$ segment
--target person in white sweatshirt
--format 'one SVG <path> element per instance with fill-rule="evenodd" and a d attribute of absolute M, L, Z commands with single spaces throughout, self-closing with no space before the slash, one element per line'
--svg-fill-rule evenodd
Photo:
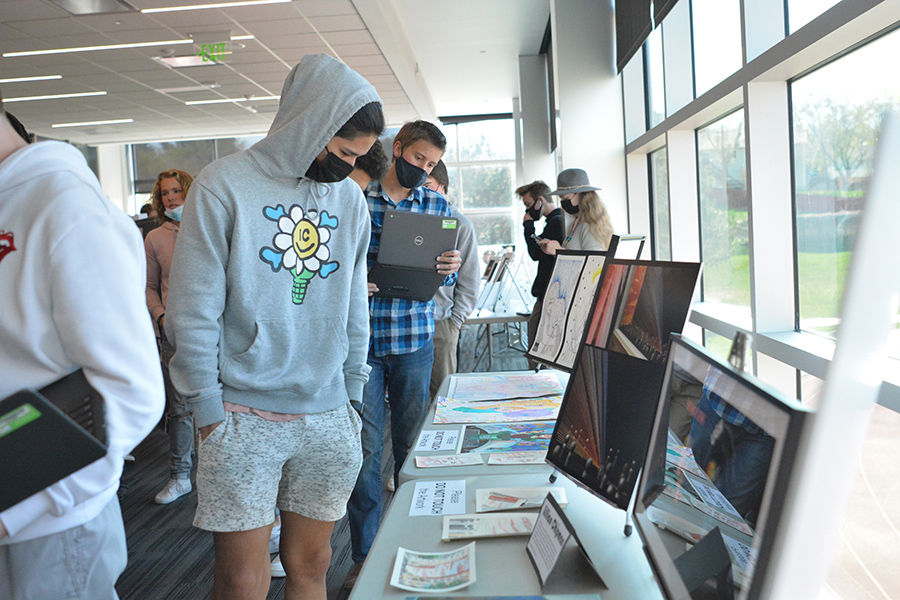
<path fill-rule="evenodd" d="M 0 96 L 0 290 L 4 290 L 0 320 L 0 399 L 24 388 L 38 389 L 80 368 L 104 400 L 108 455 L 0 513 L 0 598 L 7 600 L 59 599 L 108 600 L 117 598 L 114 585 L 127 563 L 125 535 L 117 494 L 124 457 L 148 434 L 160 418 L 164 404 L 163 384 L 152 323 L 144 301 L 145 263 L 142 237 L 131 219 L 104 196 L 97 180 L 76 148 L 58 141 L 26 144 L 5 119 Z M 24 460 L 13 456 L 2 460 Z"/>
<path fill-rule="evenodd" d="M 190 404 L 200 436 L 197 473 L 198 506 L 194 525 L 213 533 L 215 550 L 214 598 L 266 598 L 270 580 L 269 543 L 275 507 L 281 511 L 280 558 L 287 576 L 286 599 L 326 599 L 325 577 L 330 560 L 333 523 L 343 516 L 362 461 L 360 417 L 350 403 L 360 403 L 370 368 L 366 363 L 369 335 L 366 255 L 371 237 L 368 210 L 359 186 L 348 177 L 357 159 L 369 150 L 385 126 L 382 104 L 373 86 L 350 68 L 328 55 L 308 55 L 291 72 L 284 83 L 279 109 L 267 136 L 249 149 L 214 162 L 200 173 L 189 190 L 172 265 L 164 329 L 176 351 L 169 368 L 174 386 Z"/>

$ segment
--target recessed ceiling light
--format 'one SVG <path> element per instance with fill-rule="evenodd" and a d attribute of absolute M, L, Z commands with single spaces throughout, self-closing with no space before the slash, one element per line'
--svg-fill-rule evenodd
<path fill-rule="evenodd" d="M 47 100 L 84 97 L 97 96 L 102 96 L 108 93 L 105 91 L 97 91 L 95 92 L 71 93 L 67 94 L 47 95 L 26 97 L 8 98 L 4 98 L 3 103 L 23 102 L 28 101 Z"/>
<path fill-rule="evenodd" d="M 276 100 L 280 99 L 280 96 L 268 96 L 256 97 L 252 95 L 248 97 L 232 98 L 223 98 L 211 100 L 187 101 L 184 105 L 198 105 L 213 104 L 235 102 L 259 101 L 272 100 Z"/>
<path fill-rule="evenodd" d="M 127 119 L 107 120 L 99 121 L 66 123 L 54 124 L 50 126 L 53 128 L 77 127 L 86 126 L 93 126 L 115 124 L 133 123 L 133 119 Z"/>
<path fill-rule="evenodd" d="M 165 7 L 146 9 L 140 11 L 145 14 L 154 13 L 180 11 L 239 7 L 246 6 L 285 3 L 291 2 L 291 0 L 242 0 L 244 1 L 223 2 L 219 3 L 196 5 L 189 5 Z"/>
<path fill-rule="evenodd" d="M 203 56 L 193 55 L 187 55 L 185 56 L 154 57 L 155 60 L 174 68 L 209 66 L 222 64 L 222 61 L 215 61 L 207 59 Z M 224 54 L 231 54 L 231 52 L 225 52 Z"/>
<path fill-rule="evenodd" d="M 1 54 L 4 57 L 19 57 L 54 54 L 69 53 L 135 48 L 185 44 L 193 44 L 193 39 L 184 39 L 182 40 L 175 40 L 119 44 L 52 49 L 20 52 L 9 52 Z"/>
<path fill-rule="evenodd" d="M 221 86 L 217 83 L 213 83 L 211 84 L 203 84 L 195 86 L 160 88 L 155 89 L 157 92 L 166 94 L 179 93 L 183 93 L 199 91 L 205 91 L 211 89 L 216 89 Z"/>
<path fill-rule="evenodd" d="M 63 78 L 61 75 L 48 75 L 46 76 L 42 76 L 24 77 L 14 78 L 0 79 L 0 84 L 22 82 L 40 81 L 47 80 L 55 80 Z"/>

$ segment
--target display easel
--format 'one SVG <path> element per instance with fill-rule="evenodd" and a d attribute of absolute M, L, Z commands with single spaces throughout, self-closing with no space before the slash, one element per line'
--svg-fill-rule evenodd
<path fill-rule="evenodd" d="M 490 257 L 483 276 L 485 283 L 480 293 L 475 312 L 466 322 L 471 325 L 484 326 L 476 338 L 476 369 L 482 355 L 488 355 L 488 371 L 493 370 L 493 359 L 495 355 L 492 338 L 496 335 L 505 335 L 505 344 L 503 348 L 522 353 L 527 351 L 527 338 L 522 323 L 527 321 L 530 311 L 530 305 L 518 280 L 522 269 L 521 261 L 516 262 L 514 248 L 508 247 L 501 254 Z M 502 325 L 502 329 L 494 332 L 494 325 Z M 484 339 L 484 347 L 478 349 Z"/>

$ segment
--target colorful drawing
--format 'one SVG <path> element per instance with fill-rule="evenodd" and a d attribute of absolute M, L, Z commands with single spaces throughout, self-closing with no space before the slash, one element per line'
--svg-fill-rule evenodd
<path fill-rule="evenodd" d="M 520 452 L 527 451 L 534 452 L 547 450 L 553 431 L 554 423 L 540 423 L 465 425 L 460 448 L 462 453 L 472 452 L 476 453 L 497 452 Z"/>
<path fill-rule="evenodd" d="M 563 346 L 556 360 L 561 366 L 571 369 L 574 365 L 578 350 L 581 346 L 590 311 L 605 260 L 604 256 L 593 256 L 588 256 L 566 320 L 566 326 Z"/>
<path fill-rule="evenodd" d="M 391 585 L 398 588 L 415 592 L 452 591 L 468 586 L 476 581 L 475 556 L 475 542 L 461 548 L 446 553 L 420 553 L 399 547 L 391 579 Z"/>
<path fill-rule="evenodd" d="M 438 397 L 433 424 L 480 423 L 501 423 L 548 420 L 553 420 L 557 418 L 562 401 L 562 396 L 549 396 L 545 397 L 514 400 L 469 402 L 453 400 L 443 397 Z"/>
<path fill-rule="evenodd" d="M 529 353 L 535 357 L 552 363 L 558 355 L 564 341 L 566 316 L 575 295 L 576 289 L 585 260 L 585 256 L 579 255 L 558 255 L 553 271 L 544 296 L 542 305 L 541 318 Z"/>
<path fill-rule="evenodd" d="M 283 267 L 293 276 L 292 295 L 293 303 L 299 305 L 303 303 L 310 280 L 317 274 L 323 279 L 340 267 L 338 261 L 328 262 L 330 251 L 327 244 L 331 236 L 330 230 L 337 230 L 339 220 L 324 211 L 320 213 L 314 210 L 306 212 L 298 205 L 293 205 L 287 213 L 282 206 L 264 207 L 263 213 L 266 218 L 278 224 L 278 231 L 273 238 L 275 248 L 263 247 L 260 251 L 260 259 L 271 267 L 275 273 Z"/>
<path fill-rule="evenodd" d="M 451 378 L 447 397 L 459 401 L 467 401 L 500 400 L 520 398 L 535 398 L 543 396 L 562 395 L 564 391 L 556 373 L 480 373 L 475 375 L 455 376 Z"/>

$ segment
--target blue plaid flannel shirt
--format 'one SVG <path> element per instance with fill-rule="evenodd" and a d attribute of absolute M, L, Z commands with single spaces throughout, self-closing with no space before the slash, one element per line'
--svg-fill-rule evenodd
<path fill-rule="evenodd" d="M 432 338 L 434 329 L 433 313 L 434 307 L 433 301 L 424 302 L 402 299 L 371 296 L 369 300 L 372 350 L 377 357 L 415 352 Z M 393 209 L 437 215 L 451 216 L 449 205 L 442 195 L 423 187 L 415 188 L 409 197 L 396 203 L 385 195 L 380 184 L 374 181 L 365 191 L 371 220 L 371 236 L 367 256 L 368 269 L 372 267 L 378 255 L 385 211 Z M 454 285 L 458 276 L 454 273 L 446 278 L 442 285 Z"/>
<path fill-rule="evenodd" d="M 737 384 L 731 377 L 726 376 L 717 369 L 710 367 L 703 387 L 703 394 L 708 396 L 713 411 L 721 418 L 731 424 L 742 428 L 752 434 L 757 434 L 763 430 L 736 408 L 726 402 L 723 398 L 730 398 Z"/>

